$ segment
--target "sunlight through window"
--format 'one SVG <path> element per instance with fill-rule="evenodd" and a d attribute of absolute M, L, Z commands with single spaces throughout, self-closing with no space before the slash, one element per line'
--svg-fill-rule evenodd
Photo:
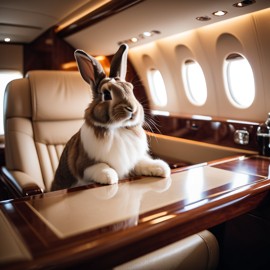
<path fill-rule="evenodd" d="M 226 89 L 227 95 L 230 101 L 234 106 L 242 108 L 248 108 L 253 103 L 255 96 L 255 85 L 253 73 L 252 69 L 247 59 L 242 56 L 238 54 L 231 54 L 226 58 L 224 66 L 224 78 L 226 85 Z"/>
<path fill-rule="evenodd" d="M 167 104 L 167 94 L 163 78 L 159 70 L 155 69 L 150 69 L 152 70 L 148 71 L 148 81 L 151 93 L 152 98 L 154 103 L 159 106 L 166 106 Z"/>
<path fill-rule="evenodd" d="M 207 87 L 204 74 L 202 69 L 200 65 L 196 62 L 192 60 L 187 60 L 189 61 L 186 61 L 182 69 L 182 75 L 186 94 L 189 100 L 192 104 L 200 106 L 204 104 L 206 102 L 207 96 Z"/>
<path fill-rule="evenodd" d="M 4 94 L 6 86 L 9 82 L 15 79 L 22 78 L 22 73 L 18 71 L 14 71 L 2 70 L 4 71 L 0 71 L 0 107 L 0 134 L 2 135 L 4 134 L 3 115 L 3 108 Z"/>

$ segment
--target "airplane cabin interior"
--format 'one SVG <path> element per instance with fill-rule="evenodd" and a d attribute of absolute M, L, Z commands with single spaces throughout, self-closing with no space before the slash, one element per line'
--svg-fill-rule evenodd
<path fill-rule="evenodd" d="M 0 169 L 0 267 L 7 270 L 32 269 L 199 269 L 233 270 L 237 269 L 264 270 L 270 267 L 270 78 L 270 0 L 219 1 L 135 0 L 84 0 L 34 1 L 0 0 Z M 61 160 L 67 154 L 63 169 L 67 182 L 79 171 L 77 184 L 53 191 L 52 185 Z M 124 108 L 127 125 L 120 128 L 115 122 L 122 116 L 116 100 L 121 96 L 129 106 Z M 105 180 L 119 171 L 124 171 L 130 162 L 131 174 L 118 180 Z M 101 181 L 85 180 L 88 174 L 100 180 L 103 176 L 90 167 L 106 168 L 106 179 Z M 135 155 L 140 153 L 142 138 L 145 138 L 147 154 L 135 162 Z M 139 120 L 139 105 L 144 109 L 143 118 Z M 116 116 L 110 123 L 108 118 L 115 112 Z M 113 138 L 108 144 L 105 138 Z"/>

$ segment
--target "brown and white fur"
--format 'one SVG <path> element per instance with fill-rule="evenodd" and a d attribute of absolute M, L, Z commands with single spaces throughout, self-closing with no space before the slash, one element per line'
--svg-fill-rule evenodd
<path fill-rule="evenodd" d="M 158 159 L 154 160 L 148 155 L 148 144 L 146 134 L 143 128 L 144 118 L 144 111 L 142 106 L 135 97 L 133 93 L 133 85 L 125 81 L 128 47 L 126 44 L 122 44 L 112 59 L 110 73 L 109 77 L 106 77 L 104 70 L 98 61 L 93 57 L 80 50 L 76 50 L 75 55 L 80 73 L 85 81 L 90 84 L 93 94 L 93 100 L 85 111 L 85 121 L 80 130 L 68 141 L 60 159 L 59 165 L 56 171 L 54 180 L 52 184 L 51 190 L 56 190 L 86 184 L 92 181 L 104 184 L 115 184 L 121 179 L 134 175 L 140 176 L 143 175 L 166 177 L 170 175 L 170 167 L 163 161 Z"/>

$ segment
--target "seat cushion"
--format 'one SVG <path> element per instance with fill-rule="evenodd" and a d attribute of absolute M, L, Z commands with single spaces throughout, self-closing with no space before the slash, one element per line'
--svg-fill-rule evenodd
<path fill-rule="evenodd" d="M 82 119 L 84 115 L 84 111 L 92 99 L 90 86 L 81 78 L 79 72 L 53 71 L 32 71 L 27 74 L 30 83 L 32 104 L 32 117 L 33 121 L 47 121 L 45 120 L 56 121 Z"/>
<path fill-rule="evenodd" d="M 5 97 L 5 124 L 6 144 L 6 163 L 7 169 L 14 171 L 21 171 L 36 181 L 37 185 L 44 191 L 48 191 L 53 180 L 55 171 L 58 165 L 61 154 L 66 143 L 80 128 L 83 122 L 84 116 L 84 112 L 92 98 L 90 86 L 82 79 L 79 72 L 61 71 L 32 71 L 27 74 L 26 78 L 12 81 L 6 88 Z"/>
<path fill-rule="evenodd" d="M 125 270 L 129 269 L 136 270 L 165 270 L 163 269 L 178 270 L 188 269 L 192 270 L 196 269 L 197 270 L 215 269 L 217 267 L 219 256 L 219 249 L 217 241 L 214 235 L 210 232 L 205 230 L 201 232 L 183 239 L 174 243 L 138 258 L 121 265 L 115 268 L 115 270 Z"/>
<path fill-rule="evenodd" d="M 79 72 L 53 71 L 33 71 L 26 74 L 29 80 L 31 92 L 32 116 L 32 122 L 34 135 L 34 139 L 39 160 L 40 168 L 45 186 L 45 190 L 49 190 L 64 147 L 67 142 L 80 128 L 83 122 L 84 112 L 92 98 L 90 86 L 82 79 Z"/>

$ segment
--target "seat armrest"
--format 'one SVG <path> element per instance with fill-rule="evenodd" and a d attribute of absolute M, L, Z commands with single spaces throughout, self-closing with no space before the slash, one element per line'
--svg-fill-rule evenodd
<path fill-rule="evenodd" d="M 5 187 L 12 196 L 14 198 L 18 198 L 26 196 L 30 196 L 39 194 L 43 193 L 43 191 L 35 182 L 33 178 L 26 174 L 20 171 L 10 170 L 9 170 L 5 167 L 1 167 L 0 173 L 1 179 L 1 180 L 5 186 Z"/>

